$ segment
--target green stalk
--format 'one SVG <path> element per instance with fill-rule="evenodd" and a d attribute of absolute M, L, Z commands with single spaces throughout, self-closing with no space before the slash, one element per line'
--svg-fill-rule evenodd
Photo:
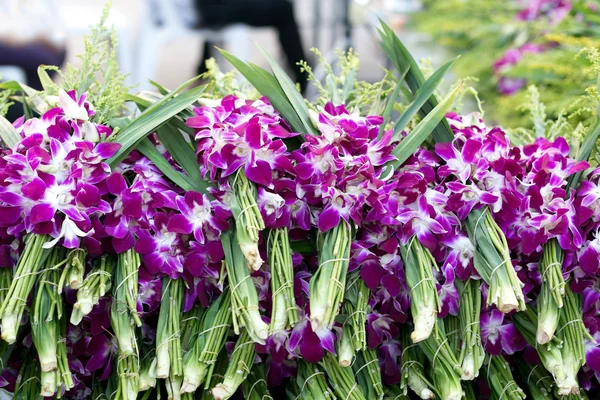
<path fill-rule="evenodd" d="M 244 381 L 248 375 L 253 365 L 256 354 L 255 349 L 255 343 L 246 330 L 239 336 L 231 356 L 228 367 L 225 374 L 223 382 L 215 386 L 212 391 L 215 400 L 225 400 L 230 398 Z"/>
<path fill-rule="evenodd" d="M 411 338 L 414 343 L 417 343 L 427 339 L 431 334 L 437 319 L 437 315 L 441 307 L 436 286 L 436 282 L 433 272 L 437 267 L 435 260 L 427 248 L 425 247 L 413 236 L 406 247 L 400 245 L 401 254 L 404 264 L 407 284 L 410 290 L 411 296 L 411 312 L 414 324 L 414 330 L 411 334 Z"/>
<path fill-rule="evenodd" d="M 341 339 L 338 343 L 337 348 L 338 360 L 340 367 L 348 367 L 352 364 L 354 357 L 354 353 L 355 351 L 352 344 L 350 328 L 349 324 L 345 324 L 342 328 L 342 334 Z"/>
<path fill-rule="evenodd" d="M 538 344 L 536 340 L 536 331 L 538 324 L 536 311 L 528 306 L 524 312 L 517 313 L 512 316 L 513 322 L 515 326 L 521 333 L 530 345 L 536 349 L 544 367 L 551 373 L 558 387 L 565 386 L 566 375 L 561 352 L 560 347 L 565 345 L 555 337 L 549 342 L 543 345 Z"/>
<path fill-rule="evenodd" d="M 273 229 L 269 234 L 268 241 L 269 263 L 271 275 L 272 301 L 272 308 L 271 321 L 269 329 L 270 334 L 292 328 L 298 322 L 298 312 L 294 294 L 294 272 L 292 258 L 292 252 L 289 241 L 289 236 L 287 228 Z"/>
<path fill-rule="evenodd" d="M 472 210 L 467 219 L 466 226 L 469 237 L 475 246 L 476 250 L 474 257 L 474 266 L 483 279 L 489 286 L 487 301 L 487 306 L 496 305 L 499 310 L 504 313 L 509 313 L 514 310 L 521 311 L 525 309 L 525 299 L 522 289 L 523 285 L 520 281 L 512 265 L 510 254 L 505 236 L 493 218 L 488 207 L 478 210 Z"/>
<path fill-rule="evenodd" d="M 61 275 L 60 282 L 58 289 L 59 294 L 62 293 L 63 286 L 67 285 L 72 289 L 76 290 L 80 288 L 82 284 L 85 271 L 85 265 L 86 251 L 81 248 L 77 248 L 70 251 L 66 258 L 66 263 Z"/>
<path fill-rule="evenodd" d="M 12 268 L 0 267 L 0 304 L 3 304 L 6 299 L 7 294 L 11 285 L 11 281 L 13 280 L 13 273 Z"/>
<path fill-rule="evenodd" d="M 539 269 L 542 276 L 542 285 L 540 294 L 537 301 L 538 317 L 537 342 L 540 344 L 546 344 L 551 340 L 558 326 L 559 320 L 559 309 L 563 307 L 563 298 L 565 294 L 565 282 L 562 273 L 562 266 L 564 258 L 564 254 L 561 248 L 559 247 L 556 239 L 553 239 L 544 245 L 542 257 L 539 264 Z"/>
<path fill-rule="evenodd" d="M 565 381 L 557 384 L 558 394 L 562 396 L 574 395 L 578 395 L 580 392 L 577 376 L 580 369 L 586 362 L 584 344 L 586 339 L 594 342 L 584 325 L 582 319 L 582 311 L 581 299 L 579 295 L 573 293 L 567 284 L 565 288 L 564 306 L 561 310 L 560 315 L 560 328 L 556 334 L 563 342 L 563 346 L 560 350 L 562 355 L 563 367 L 565 374 Z"/>
<path fill-rule="evenodd" d="M 98 304 L 100 299 L 111 289 L 113 264 L 106 255 L 95 261 L 94 266 L 85 277 L 77 293 L 77 300 L 73 307 L 73 311 L 71 315 L 70 323 L 74 325 L 78 325 L 84 316 L 88 315 L 92 310 L 94 306 Z"/>
<path fill-rule="evenodd" d="M 349 262 L 352 234 L 350 224 L 342 220 L 337 226 L 323 235 L 319 250 L 319 268 L 310 280 L 310 318 L 313 331 L 318 332 L 324 329 L 331 329 L 338 314 L 340 306 L 343 301 Z"/>
<path fill-rule="evenodd" d="M 183 374 L 183 359 L 180 336 L 181 338 L 180 330 L 181 324 L 180 320 L 184 294 L 184 287 L 182 279 L 172 279 L 164 276 L 162 283 L 162 291 L 161 304 L 156 339 L 156 358 L 157 362 L 156 371 L 156 377 L 160 379 L 174 378 Z"/>
<path fill-rule="evenodd" d="M 551 374 L 546 370 L 542 364 L 532 365 L 528 363 L 520 356 L 514 363 L 520 376 L 525 383 L 532 398 L 536 400 L 553 400 L 552 389 L 554 385 L 554 380 Z"/>
<path fill-rule="evenodd" d="M 259 233 L 266 228 L 257 203 L 257 190 L 255 185 L 248 180 L 242 168 L 228 180 L 232 191 L 231 196 L 230 207 L 237 226 L 236 237 L 243 255 L 247 262 L 248 268 L 252 271 L 259 270 L 263 263 L 258 249 Z"/>
<path fill-rule="evenodd" d="M 479 371 L 483 364 L 485 353 L 481 340 L 480 314 L 482 299 L 482 295 L 479 288 L 480 282 L 471 279 L 464 283 L 456 279 L 455 283 L 460 294 L 459 320 L 460 322 L 460 336 L 462 339 L 462 343 L 458 360 L 463 371 L 462 380 L 472 380 L 479 376 Z"/>
<path fill-rule="evenodd" d="M 119 350 L 122 357 L 133 356 L 137 353 L 136 349 L 137 343 L 134 330 L 135 326 L 141 326 L 141 321 L 137 312 L 138 278 L 138 273 L 140 262 L 139 255 L 131 249 L 118 255 L 115 270 L 115 286 L 113 289 L 113 302 L 111 308 L 111 324 L 118 342 Z M 122 367 L 127 368 L 124 364 Z"/>
<path fill-rule="evenodd" d="M 191 333 L 192 337 L 191 342 L 193 343 L 185 355 L 183 373 L 184 379 L 181 388 L 181 393 L 193 393 L 204 382 L 207 377 L 210 379 L 209 370 L 211 371 L 217 361 L 219 353 L 224 346 L 230 328 L 232 323 L 231 300 L 230 291 L 226 290 L 202 315 L 202 320 L 200 324 L 200 329 L 194 326 Z M 184 340 L 184 344 L 186 341 L 187 333 L 185 333 Z"/>
<path fill-rule="evenodd" d="M 418 344 L 411 343 L 409 330 L 411 328 L 405 325 L 401 327 L 401 342 L 403 345 L 401 359 L 401 376 L 400 387 L 406 397 L 409 388 L 422 399 L 432 399 L 436 397 L 433 391 L 434 387 L 428 380 L 425 375 L 425 368 L 424 366 L 426 359 Z"/>
<path fill-rule="evenodd" d="M 462 389 L 460 379 L 463 372 L 448 341 L 442 320 L 438 320 L 435 325 L 431 335 L 426 339 L 418 343 L 419 347 L 423 352 L 431 364 L 431 372 L 433 379 L 433 384 L 440 397 L 447 400 L 459 400 L 462 396 Z"/>
<path fill-rule="evenodd" d="M 357 352 L 356 361 L 353 365 L 353 369 L 356 377 L 363 391 L 368 399 L 383 399 L 384 395 L 384 391 L 377 353 L 376 349 L 367 349 L 362 351 Z"/>
<path fill-rule="evenodd" d="M 114 400 L 136 400 L 139 392 L 139 364 L 137 356 L 133 355 L 125 355 L 120 352 L 117 362 L 117 372 L 118 380 L 117 389 L 114 395 Z"/>
<path fill-rule="evenodd" d="M 483 374 L 491 390 L 491 400 L 522 400 L 526 398 L 526 395 L 513 379 L 513 376 L 509 366 L 502 356 L 494 356 L 486 355 L 483 369 L 482 367 Z"/>
<path fill-rule="evenodd" d="M 263 344 L 268 335 L 269 326 L 262 319 L 259 311 L 258 298 L 257 292 L 249 271 L 246 265 L 246 260 L 237 242 L 233 240 L 233 236 L 232 231 L 237 228 L 233 226 L 230 230 L 222 234 L 221 239 L 223 245 L 225 256 L 225 264 L 231 292 L 231 300 L 233 319 L 233 326 L 236 334 L 240 334 L 240 327 L 245 327 L 252 339 L 258 343 Z"/>
<path fill-rule="evenodd" d="M 346 315 L 346 319 L 344 322 L 344 328 L 349 330 L 353 348 L 355 351 L 359 350 L 363 350 L 367 348 L 366 330 L 366 318 L 368 310 L 368 303 L 370 295 L 370 291 L 366 284 L 357 270 L 349 276 L 345 294 L 345 300 L 342 307 L 344 315 Z"/>
<path fill-rule="evenodd" d="M 295 399 L 322 400 L 336 400 L 337 398 L 332 390 L 328 385 L 324 372 L 320 369 L 318 364 L 309 364 L 302 360 L 298 360 L 298 373 L 295 380 L 299 394 Z"/>
<path fill-rule="evenodd" d="M 273 400 L 273 398 L 270 394 L 268 388 L 263 364 L 257 364 L 252 369 L 246 380 L 242 383 L 243 397 L 246 400 Z"/>
<path fill-rule="evenodd" d="M 183 381 L 183 376 L 179 375 L 174 376 L 172 375 L 165 381 L 165 385 L 167 390 L 167 400 L 182 400 L 183 397 L 191 395 L 188 393 L 183 395 L 179 392 Z"/>
<path fill-rule="evenodd" d="M 331 354 L 327 353 L 320 363 L 326 372 L 329 381 L 335 393 L 339 398 L 349 400 L 367 400 L 360 385 L 356 381 L 354 374 L 351 368 L 340 367 L 336 358 Z"/>
<path fill-rule="evenodd" d="M 139 392 L 145 392 L 156 387 L 157 380 L 156 379 L 156 358 L 149 356 L 153 353 L 149 353 L 142 357 L 140 362 L 139 381 L 139 387 L 138 385 Z"/>
<path fill-rule="evenodd" d="M 41 372 L 55 371 L 58 367 L 57 350 L 56 348 L 59 335 L 59 319 L 63 309 L 62 298 L 57 294 L 56 287 L 58 280 L 58 270 L 54 268 L 58 262 L 59 256 L 59 248 L 52 249 L 45 263 L 43 272 L 34 297 L 31 318 L 32 337 L 37 351 L 40 362 Z M 51 394 L 54 394 L 55 387 L 53 387 Z M 47 388 L 43 392 L 47 392 L 51 389 Z"/>
<path fill-rule="evenodd" d="M 43 248 L 44 244 L 49 241 L 49 236 L 45 235 L 30 234 L 24 239 L 25 243 L 25 247 L 16 266 L 14 277 L 7 292 L 5 292 L 5 300 L 0 304 L 1 334 L 1 338 L 5 341 L 10 344 L 15 342 L 27 300 L 32 290 L 40 272 L 43 266 L 44 260 L 47 255 L 48 251 Z"/>
<path fill-rule="evenodd" d="M 43 400 L 43 395 L 41 395 L 40 372 L 39 364 L 35 359 L 35 357 L 24 357 L 23 362 L 18 375 L 13 400 Z"/>
<path fill-rule="evenodd" d="M 477 400 L 477 396 L 475 394 L 473 387 L 473 383 L 469 381 L 464 381 L 462 382 L 463 394 L 463 398 L 466 400 Z"/>

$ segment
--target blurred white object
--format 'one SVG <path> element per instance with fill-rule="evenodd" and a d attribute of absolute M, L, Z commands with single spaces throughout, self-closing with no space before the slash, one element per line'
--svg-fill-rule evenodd
<path fill-rule="evenodd" d="M 196 28 L 199 19 L 191 0 L 146 0 L 145 14 L 142 18 L 142 23 L 136 45 L 137 52 L 135 75 L 135 83 L 139 84 L 138 89 L 145 90 L 151 88 L 148 79 L 154 79 L 158 64 L 158 49 L 160 45 L 187 35 L 198 35 L 205 41 L 222 44 L 230 52 L 240 59 L 247 60 L 250 56 L 250 46 L 248 42 L 249 35 L 247 26 L 242 24 L 232 24 L 219 29 Z"/>
<path fill-rule="evenodd" d="M 0 0 L 0 37 L 4 42 L 16 44 L 33 42 L 38 41 L 44 41 L 56 47 L 60 47 L 64 44 L 65 36 L 64 28 L 57 18 L 56 9 L 52 3 L 46 0 Z"/>
<path fill-rule="evenodd" d="M 386 0 L 384 6 L 387 10 L 397 14 L 401 14 L 410 13 L 418 11 L 422 9 L 422 4 L 421 0 Z"/>
<path fill-rule="evenodd" d="M 27 82 L 26 72 L 21 68 L 17 66 L 8 65 L 6 66 L 0 66 L 0 81 L 15 81 L 24 83 Z"/>
<path fill-rule="evenodd" d="M 90 33 L 90 27 L 98 25 L 104 6 L 104 0 L 93 5 L 88 2 L 82 2 L 80 4 L 58 7 L 55 0 L 46 0 L 44 1 L 51 4 L 55 10 L 58 10 L 57 21 L 66 30 L 69 35 L 86 35 Z M 129 23 L 128 18 L 113 7 L 110 11 L 105 26 L 114 28 L 118 42 L 117 60 L 121 71 L 128 75 L 126 81 L 128 85 L 134 84 L 134 52 L 130 38 Z"/>

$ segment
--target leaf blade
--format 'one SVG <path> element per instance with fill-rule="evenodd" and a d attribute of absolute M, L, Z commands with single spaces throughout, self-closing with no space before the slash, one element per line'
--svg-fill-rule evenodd
<path fill-rule="evenodd" d="M 398 160 L 388 163 L 395 169 L 399 167 L 402 163 L 408 159 L 427 138 L 443 118 L 452 105 L 461 88 L 462 84 L 458 86 L 429 113 L 395 148 L 392 153 Z"/>

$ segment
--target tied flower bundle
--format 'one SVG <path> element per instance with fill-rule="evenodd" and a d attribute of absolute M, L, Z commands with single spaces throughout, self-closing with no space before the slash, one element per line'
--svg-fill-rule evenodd
<path fill-rule="evenodd" d="M 270 398 L 359 399 L 408 398 L 580 398 L 593 397 L 600 384 L 598 310 L 600 170 L 585 173 L 600 126 L 589 128 L 588 138 L 574 155 L 565 139 L 540 137 L 530 144 L 515 146 L 501 128 L 486 126 L 478 114 L 463 116 L 449 111 L 459 88 L 439 102 L 433 94 L 449 63 L 426 80 L 410 55 L 388 27 L 383 26 L 382 45 L 405 80 L 386 80 L 374 86 L 353 81 L 358 63 L 353 54 L 344 55 L 340 76 L 329 75 L 318 103 L 305 102 L 279 67 L 270 59 L 272 73 L 225 55 L 265 97 L 243 92 L 222 96 L 219 82 L 187 91 L 158 88 L 161 94 L 143 93 L 126 97 L 144 111 L 136 118 L 121 115 L 99 124 L 106 110 L 93 108 L 94 85 L 79 91 L 58 90 L 56 99 L 44 92 L 45 104 L 57 103 L 34 116 L 0 124 L 4 149 L 1 163 L 0 296 L 0 394 L 19 398 L 116 399 Z M 395 109 L 404 110 L 395 122 Z"/>

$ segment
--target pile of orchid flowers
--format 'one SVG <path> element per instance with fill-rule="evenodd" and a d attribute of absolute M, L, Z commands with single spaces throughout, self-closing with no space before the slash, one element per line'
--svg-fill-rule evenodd
<path fill-rule="evenodd" d="M 569 158 L 569 145 L 561 138 L 514 147 L 500 128 L 487 128 L 478 115 L 447 114 L 454 141 L 420 148 L 399 166 L 392 151 L 410 132 L 397 136 L 385 127 L 385 118 L 349 112 L 343 104 L 328 103 L 312 121 L 319 135 L 294 132 L 266 98 L 251 101 L 227 95 L 217 105 L 197 107 L 185 123 L 191 128 L 200 172 L 211 185 L 207 193 L 181 190 L 147 158 L 135 149 L 112 171 L 107 162 L 119 149 L 109 127 L 93 123 L 94 110 L 84 94 L 60 92 L 57 106 L 36 117 L 13 124 L 22 139 L 14 148 L 4 148 L 0 168 L 1 265 L 0 274 L 0 390 L 17 398 L 55 397 L 136 399 L 167 394 L 168 399 L 217 398 L 394 398 L 525 398 L 583 398 L 600 383 L 599 325 L 600 170 L 593 170 L 575 192 L 568 179 L 589 168 L 589 163 Z M 155 135 L 150 140 L 172 167 L 180 168 Z"/>

